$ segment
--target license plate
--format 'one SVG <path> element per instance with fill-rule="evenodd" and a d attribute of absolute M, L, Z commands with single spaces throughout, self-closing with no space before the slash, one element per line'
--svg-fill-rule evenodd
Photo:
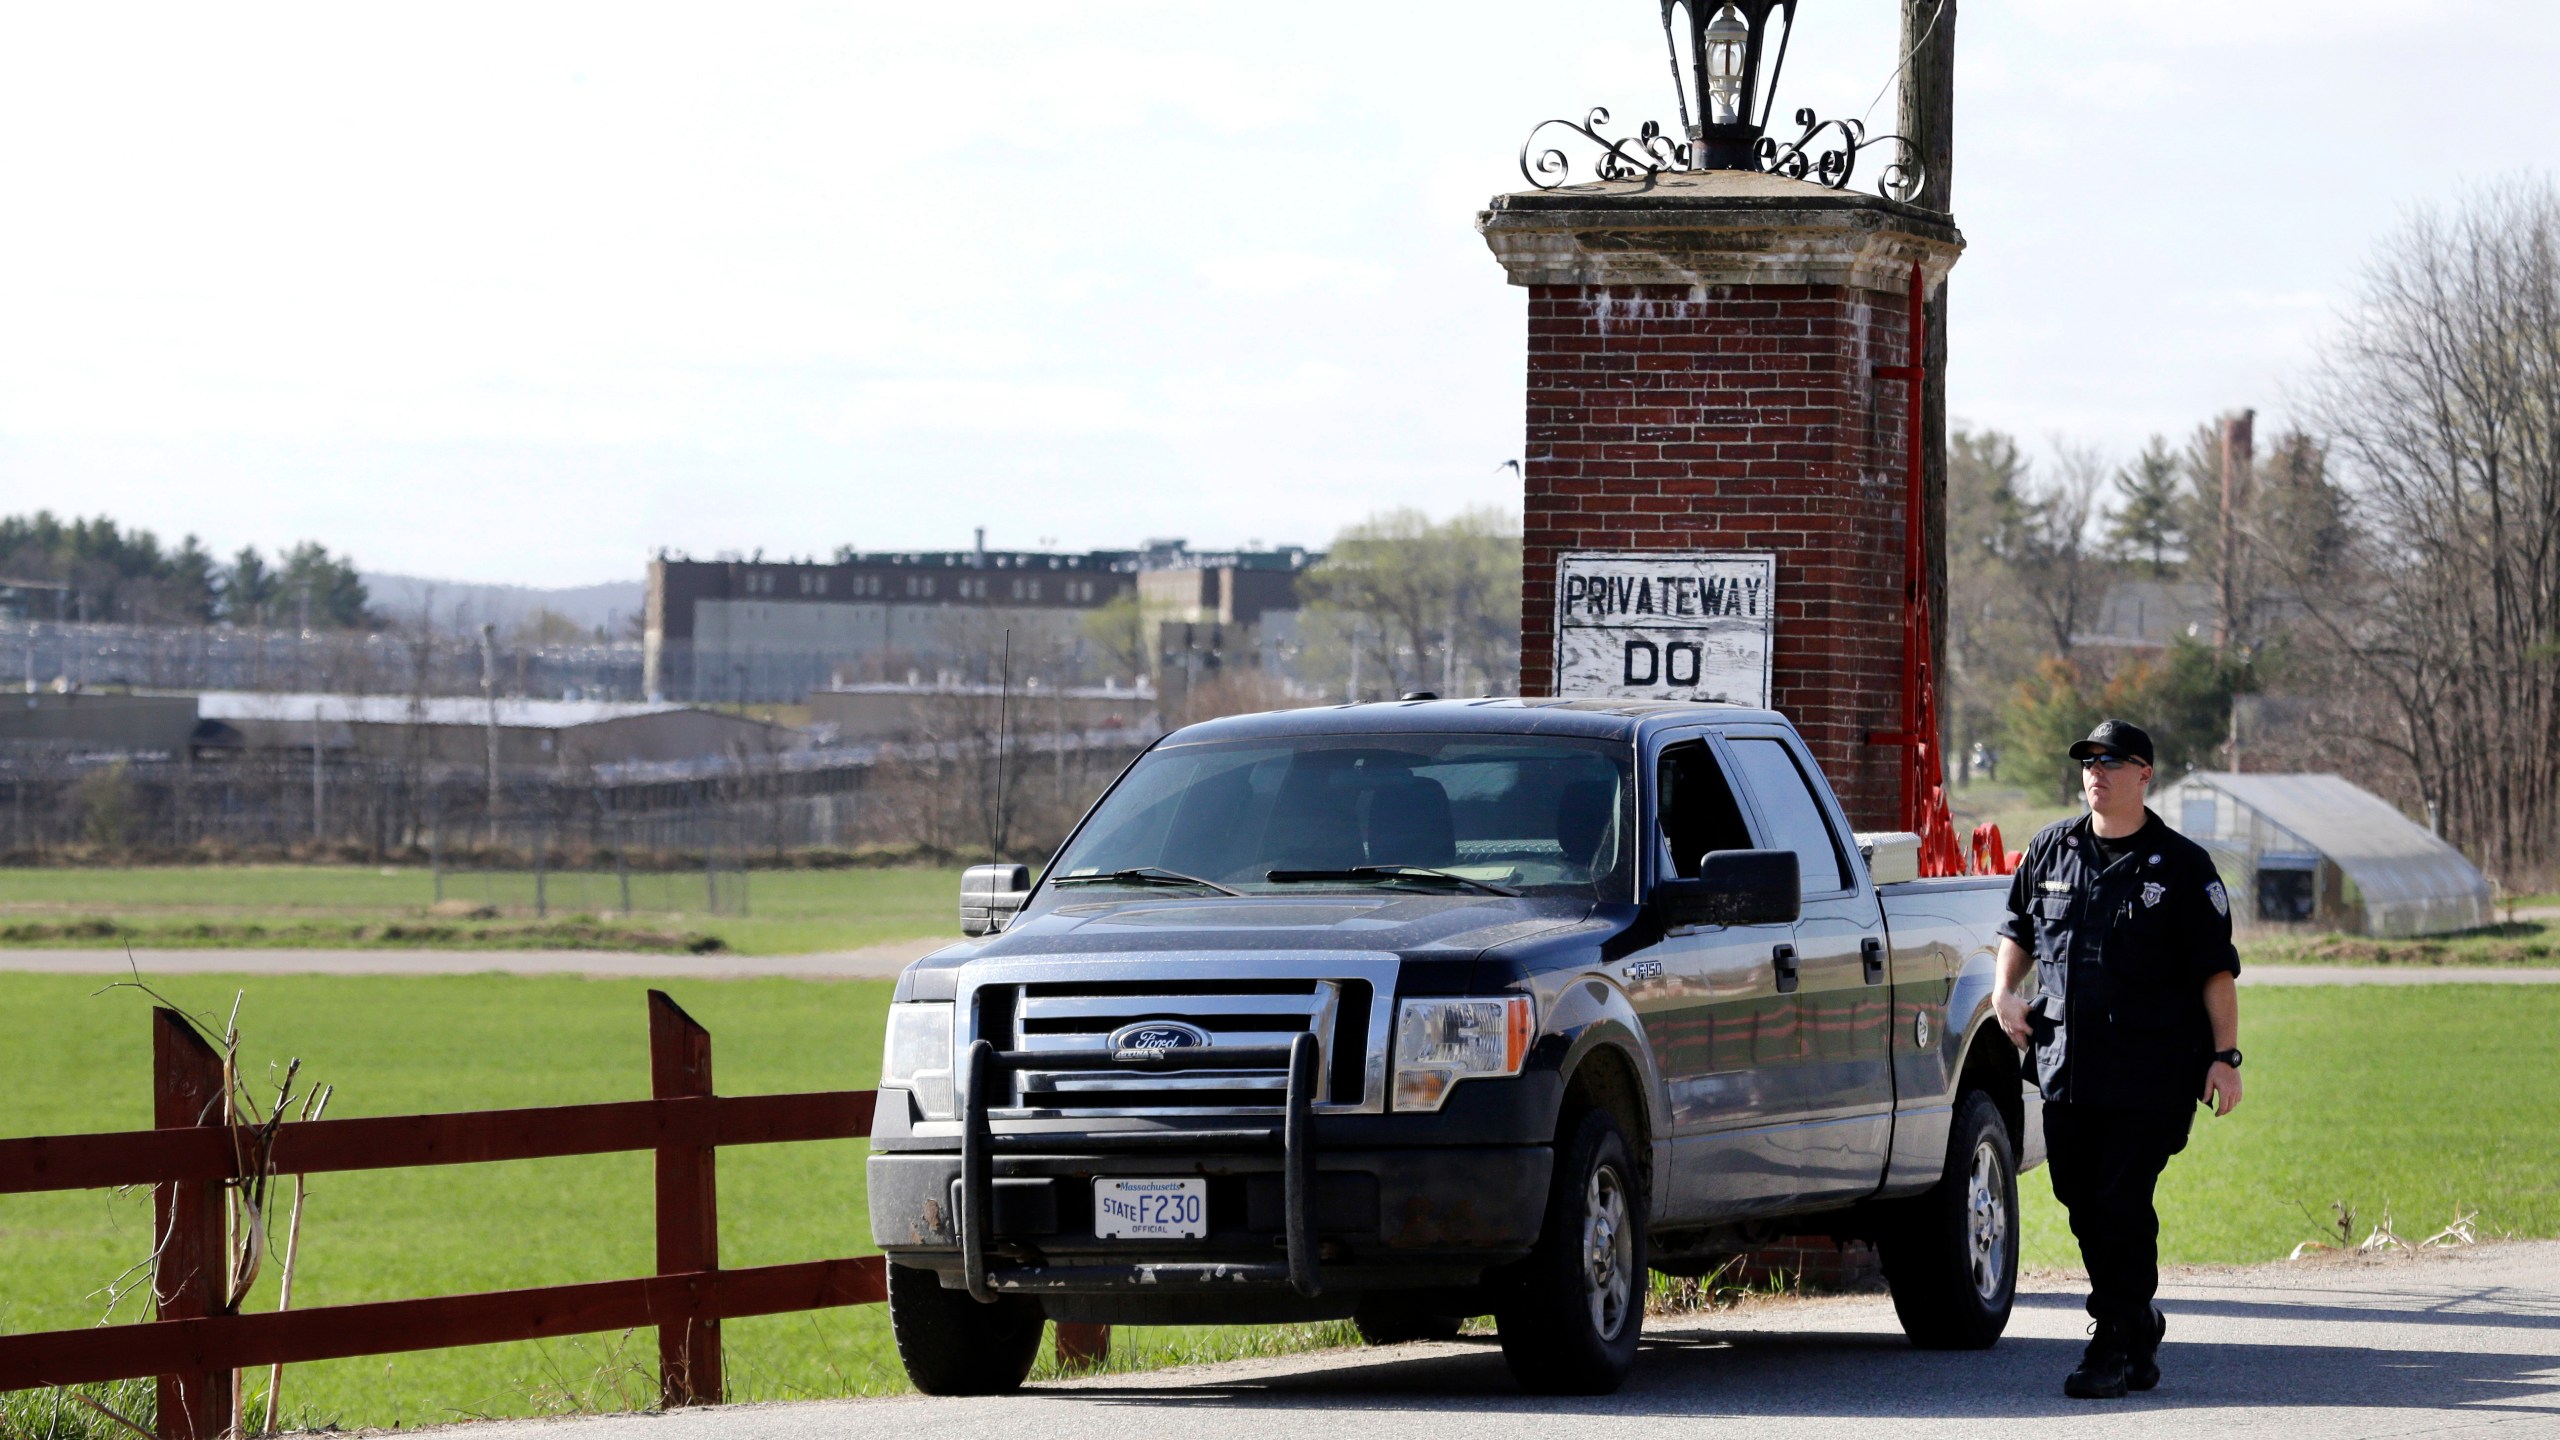
<path fill-rule="evenodd" d="M 1097 1178 L 1094 1182 L 1094 1234 L 1101 1239 L 1200 1239 L 1207 1235 L 1205 1178 L 1159 1179 Z"/>

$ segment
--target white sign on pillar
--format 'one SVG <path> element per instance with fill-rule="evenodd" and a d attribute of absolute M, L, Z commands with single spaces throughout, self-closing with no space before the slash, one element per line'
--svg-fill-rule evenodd
<path fill-rule="evenodd" d="M 1700 700 L 1767 707 L 1771 700 L 1775 556 L 1764 552 L 1566 552 L 1559 557 L 1555 638 L 1555 693 L 1560 696 Z"/>

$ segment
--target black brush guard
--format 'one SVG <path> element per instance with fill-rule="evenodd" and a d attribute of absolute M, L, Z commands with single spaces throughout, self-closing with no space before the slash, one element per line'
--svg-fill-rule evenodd
<path fill-rule="evenodd" d="M 984 1038 L 970 1045 L 963 1068 L 961 1198 L 956 1223 L 961 1242 L 966 1290 L 974 1299 L 991 1304 L 1001 1292 L 1048 1291 L 1144 1284 L 1155 1290 L 1228 1288 L 1240 1284 L 1285 1282 L 1300 1295 L 1314 1297 L 1322 1291 L 1312 1217 L 1314 1140 L 1310 1114 L 1320 1071 L 1316 1037 L 1301 1033 L 1285 1047 L 1209 1047 L 1143 1051 L 1037 1052 L 997 1050 Z M 1239 1154 L 1278 1148 L 1283 1158 L 1286 1262 L 1282 1264 L 1158 1263 L 1119 1265 L 1022 1265 L 990 1270 L 987 1251 L 993 1208 L 994 1151 L 1059 1149 L 1125 1151 L 1160 1149 Z M 1016 1070 L 1119 1070 L 1135 1073 L 1283 1068 L 1288 1075 L 1281 1124 L 1274 1126 L 1128 1133 L 993 1135 L 987 1112 L 1006 1081 Z"/>

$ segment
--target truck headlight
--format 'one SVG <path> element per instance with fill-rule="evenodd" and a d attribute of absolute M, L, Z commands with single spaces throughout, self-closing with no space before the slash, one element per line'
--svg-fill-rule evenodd
<path fill-rule="evenodd" d="M 1532 1002 L 1526 995 L 1487 999 L 1404 999 L 1399 1006 L 1394 1052 L 1393 1109 L 1400 1111 L 1438 1111 L 1452 1085 L 1466 1078 L 1518 1074 L 1532 1034 Z"/>
<path fill-rule="evenodd" d="M 953 1005 L 949 1003 L 900 1003 L 890 1005 L 880 1088 L 910 1091 L 925 1119 L 948 1120 L 956 1117 L 953 1071 Z"/>

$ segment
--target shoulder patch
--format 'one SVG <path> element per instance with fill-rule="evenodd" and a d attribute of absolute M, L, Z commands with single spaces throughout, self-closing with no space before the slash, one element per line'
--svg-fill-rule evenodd
<path fill-rule="evenodd" d="M 2214 880 L 2205 887 L 2207 896 L 2218 915 L 2228 916 L 2229 911 L 2228 895 L 2222 883 Z"/>

